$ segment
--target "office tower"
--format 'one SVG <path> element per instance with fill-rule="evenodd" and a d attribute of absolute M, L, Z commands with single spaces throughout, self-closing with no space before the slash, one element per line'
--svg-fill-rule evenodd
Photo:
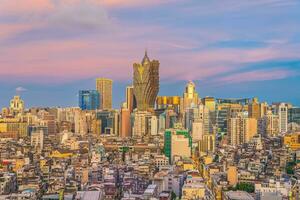
<path fill-rule="evenodd" d="M 199 147 L 200 153 L 206 153 L 204 154 L 213 153 L 215 152 L 215 148 L 216 146 L 215 141 L 216 137 L 215 134 L 207 134 L 203 135 L 201 139 L 199 141 Z"/>
<path fill-rule="evenodd" d="M 111 115 L 109 111 L 98 111 L 96 114 L 96 118 L 101 121 L 101 134 L 105 134 L 106 133 L 106 129 L 108 128 L 112 128 L 112 120 L 111 122 L 110 117 Z"/>
<path fill-rule="evenodd" d="M 131 131 L 130 114 L 130 110 L 127 108 L 123 108 L 125 107 L 121 108 L 121 124 L 120 137 L 123 138 L 127 138 L 131 136 Z"/>
<path fill-rule="evenodd" d="M 300 108 L 298 107 L 291 107 L 293 108 L 289 108 L 288 111 L 288 121 L 289 125 L 291 123 L 295 123 L 299 125 L 300 125 Z"/>
<path fill-rule="evenodd" d="M 238 174 L 237 167 L 235 166 L 229 166 L 227 172 L 227 179 L 229 183 L 229 185 L 233 186 L 237 184 L 238 182 Z"/>
<path fill-rule="evenodd" d="M 251 103 L 249 104 L 248 109 L 248 115 L 250 118 L 254 118 L 258 120 L 261 116 L 260 107 L 260 105 L 258 101 L 258 98 L 254 97 L 256 98 L 253 98 Z"/>
<path fill-rule="evenodd" d="M 14 115 L 17 115 L 19 113 L 23 113 L 23 112 L 25 108 L 24 101 L 19 97 L 21 96 L 14 96 L 14 97 L 10 102 L 10 113 Z"/>
<path fill-rule="evenodd" d="M 164 138 L 164 153 L 166 157 L 168 157 L 170 162 L 173 163 L 174 160 L 175 162 L 176 157 L 186 158 L 190 158 L 191 157 L 192 147 L 192 139 L 187 130 L 179 129 L 169 129 L 165 131 Z"/>
<path fill-rule="evenodd" d="M 228 118 L 228 135 L 230 143 L 233 146 L 249 142 L 253 137 L 253 136 L 257 134 L 257 120 L 254 118 L 248 118 L 244 113 L 240 113 L 236 115 L 238 116 Z"/>
<path fill-rule="evenodd" d="M 277 114 L 279 117 L 279 132 L 282 133 L 286 133 L 288 129 L 288 108 L 287 104 L 283 103 L 277 103 L 279 104 L 274 104 L 273 106 L 275 114 Z"/>
<path fill-rule="evenodd" d="M 259 133 L 266 136 L 277 136 L 279 133 L 279 116 L 274 114 L 273 114 L 271 110 L 268 110 L 265 116 L 262 117 L 259 121 Z"/>
<path fill-rule="evenodd" d="M 142 64 L 136 63 L 134 63 L 133 66 L 134 73 L 133 74 L 133 79 L 134 93 L 137 105 L 137 109 L 140 111 L 146 111 L 149 109 L 153 109 L 154 107 L 155 102 L 159 89 L 159 61 L 155 60 L 150 61 L 149 57 L 148 56 L 146 51 L 145 55 L 141 63 Z"/>
<path fill-rule="evenodd" d="M 210 131 L 211 132 L 213 132 L 213 130 L 216 126 L 217 122 L 216 124 L 216 103 L 214 98 L 212 97 L 204 97 L 202 101 L 205 107 L 208 108 L 209 115 Z"/>
<path fill-rule="evenodd" d="M 99 93 L 100 97 L 100 109 L 107 110 L 113 109 L 112 108 L 112 86 L 113 82 L 111 79 L 101 78 L 97 78 L 96 81 L 96 89 Z"/>
<path fill-rule="evenodd" d="M 217 99 L 216 112 L 216 124 L 218 129 L 218 133 L 226 134 L 227 132 L 227 121 L 231 116 L 235 116 L 238 113 L 248 111 L 248 108 L 246 103 L 248 102 L 248 99 Z"/>
<path fill-rule="evenodd" d="M 197 92 L 196 93 L 195 85 L 191 80 L 186 86 L 185 91 L 182 98 L 180 104 L 181 102 L 181 113 L 185 112 L 186 109 L 196 106 L 200 103 L 199 98 L 199 96 Z"/>
<path fill-rule="evenodd" d="M 126 108 L 130 111 L 128 112 L 132 113 L 134 108 L 135 108 L 135 104 L 134 95 L 133 86 L 129 86 L 127 87 L 126 88 Z"/>
<path fill-rule="evenodd" d="M 114 110 L 109 110 L 111 111 L 105 110 L 100 111 L 96 112 L 96 119 L 100 120 L 101 122 L 101 134 L 112 135 L 119 135 L 120 131 L 120 114 L 118 111 Z"/>
<path fill-rule="evenodd" d="M 142 137 L 149 136 L 150 130 L 150 122 L 151 116 L 152 116 L 150 112 L 144 111 L 138 111 L 134 113 L 133 134 L 134 137 Z"/>
<path fill-rule="evenodd" d="M 79 93 L 79 107 L 83 110 L 94 110 L 99 109 L 100 106 L 99 101 L 100 100 L 99 93 L 97 90 L 80 90 Z"/>

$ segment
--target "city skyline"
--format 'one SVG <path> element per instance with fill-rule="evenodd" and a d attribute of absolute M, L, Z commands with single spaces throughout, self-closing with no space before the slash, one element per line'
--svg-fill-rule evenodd
<path fill-rule="evenodd" d="M 0 200 L 216 200 L 298 200 L 300 195 L 300 0 L 295 0 L 133 0 L 0 0 Z"/>
<path fill-rule="evenodd" d="M 262 101 L 287 101 L 300 106 L 299 83 L 299 32 L 299 2 L 294 0 L 283 1 L 279 0 L 247 1 L 236 3 L 229 1 L 225 3 L 197 1 L 146 1 L 101 1 L 101 3 L 92 0 L 60 1 L 44 0 L 40 1 L 30 0 L 31 5 L 30 9 L 24 1 L 5 1 L 0 6 L 0 53 L 0 86 L 1 92 L 0 107 L 6 106 L 16 91 L 20 92 L 27 106 L 77 106 L 77 91 L 83 89 L 94 89 L 94 80 L 98 77 L 105 77 L 114 80 L 113 99 L 113 107 L 118 108 L 125 99 L 125 87 L 131 84 L 132 63 L 139 62 L 146 47 L 150 57 L 160 60 L 161 87 L 159 95 L 181 95 L 186 83 L 190 80 L 195 82 L 200 96 L 229 97 L 257 97 Z M 85 17 L 78 17 L 78 11 Z"/>

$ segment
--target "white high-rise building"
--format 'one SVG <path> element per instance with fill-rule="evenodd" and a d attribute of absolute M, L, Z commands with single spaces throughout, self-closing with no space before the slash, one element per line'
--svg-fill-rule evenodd
<path fill-rule="evenodd" d="M 148 136 L 150 132 L 149 122 L 151 117 L 151 113 L 146 111 L 138 111 L 134 113 L 134 119 L 133 132 L 133 136 L 136 137 L 141 137 Z"/>
<path fill-rule="evenodd" d="M 152 137 L 153 135 L 157 135 L 158 133 L 158 118 L 156 116 L 152 116 L 150 121 L 151 125 L 151 133 Z"/>
<path fill-rule="evenodd" d="M 281 103 L 276 105 L 275 106 L 275 112 L 279 117 L 279 132 L 283 133 L 287 132 L 288 128 L 288 108 L 287 104 L 283 103 Z"/>

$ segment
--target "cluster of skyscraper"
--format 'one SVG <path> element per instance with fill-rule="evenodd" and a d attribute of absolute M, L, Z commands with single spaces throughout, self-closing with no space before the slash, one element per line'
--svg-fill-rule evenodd
<path fill-rule="evenodd" d="M 157 96 L 159 91 L 159 61 L 150 60 L 146 52 L 141 62 L 133 64 L 133 84 L 126 87 L 126 98 L 119 109 L 112 109 L 112 91 L 113 81 L 105 78 L 97 78 L 95 90 L 79 90 L 79 107 L 55 108 L 35 108 L 25 109 L 24 101 L 18 96 L 14 97 L 7 108 L 3 108 L 0 116 L 0 179 L 4 180 L 1 174 L 5 174 L 5 184 L 0 184 L 0 195 L 25 190 L 32 187 L 32 183 L 27 181 L 34 171 L 39 172 L 34 176 L 36 193 L 42 196 L 46 187 L 48 196 L 61 189 L 71 194 L 80 193 L 79 189 L 89 190 L 94 187 L 94 183 L 98 183 L 106 199 L 115 199 L 119 196 L 141 195 L 145 200 L 149 196 L 167 195 L 171 200 L 171 190 L 184 199 L 205 199 L 223 199 L 234 191 L 228 191 L 239 183 L 257 182 L 261 185 L 254 188 L 257 194 L 264 190 L 260 188 L 264 181 L 276 176 L 279 181 L 276 185 L 276 196 L 279 190 L 286 197 L 291 186 L 277 186 L 283 177 L 287 177 L 288 171 L 297 170 L 297 165 L 300 161 L 300 109 L 288 103 L 274 103 L 270 105 L 255 98 L 225 99 L 210 97 L 199 97 L 195 83 L 189 80 L 181 96 Z M 11 170 L 19 173 L 19 169 L 28 170 L 25 175 L 21 173 L 11 174 Z M 24 153 L 23 160 L 19 158 L 21 144 Z M 133 175 L 120 181 L 121 178 L 127 176 L 130 170 Z M 137 191 L 135 185 L 145 185 Z M 273 181 L 266 191 L 273 187 Z M 45 181 L 43 187 L 40 180 Z M 57 169 L 51 164 L 56 163 Z"/>
<path fill-rule="evenodd" d="M 114 134 L 124 138 L 127 137 L 139 137 L 143 138 L 157 135 L 168 129 L 175 129 L 188 132 L 194 142 L 199 142 L 200 146 L 203 151 L 214 150 L 216 136 L 223 138 L 227 142 L 232 145 L 246 143 L 259 133 L 263 134 L 272 135 L 288 132 L 289 128 L 298 128 L 300 123 L 300 109 L 292 107 L 289 103 L 276 103 L 269 105 L 265 102 L 259 103 L 257 98 L 231 99 L 216 99 L 212 97 L 208 97 L 200 98 L 193 82 L 188 82 L 182 97 L 178 96 L 157 96 L 159 89 L 159 62 L 156 60 L 150 60 L 146 51 L 141 63 L 133 63 L 133 85 L 126 88 L 126 100 L 122 105 L 120 110 L 112 110 L 112 80 L 102 78 L 96 79 L 96 90 L 80 91 L 80 106 L 82 110 L 97 110 L 96 115 L 100 125 L 101 134 Z"/>

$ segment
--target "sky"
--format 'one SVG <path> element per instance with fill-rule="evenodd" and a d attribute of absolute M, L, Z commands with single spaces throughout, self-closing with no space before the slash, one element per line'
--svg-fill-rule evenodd
<path fill-rule="evenodd" d="M 182 95 L 185 86 L 188 81 L 194 81 L 200 96 L 212 96 L 220 98 L 258 97 L 260 101 L 274 102 L 285 101 L 300 107 L 300 0 L 209 0 L 52 0 L 0 0 L 0 108 L 8 105 L 11 98 L 16 94 L 20 94 L 27 107 L 36 106 L 78 106 L 78 90 L 87 89 L 95 89 L 95 78 L 101 77 L 114 79 L 113 92 L 113 103 L 115 108 L 119 107 L 121 102 L 125 100 L 125 87 L 132 82 L 132 63 L 141 61 L 146 48 L 149 57 L 160 61 L 160 95 Z"/>

